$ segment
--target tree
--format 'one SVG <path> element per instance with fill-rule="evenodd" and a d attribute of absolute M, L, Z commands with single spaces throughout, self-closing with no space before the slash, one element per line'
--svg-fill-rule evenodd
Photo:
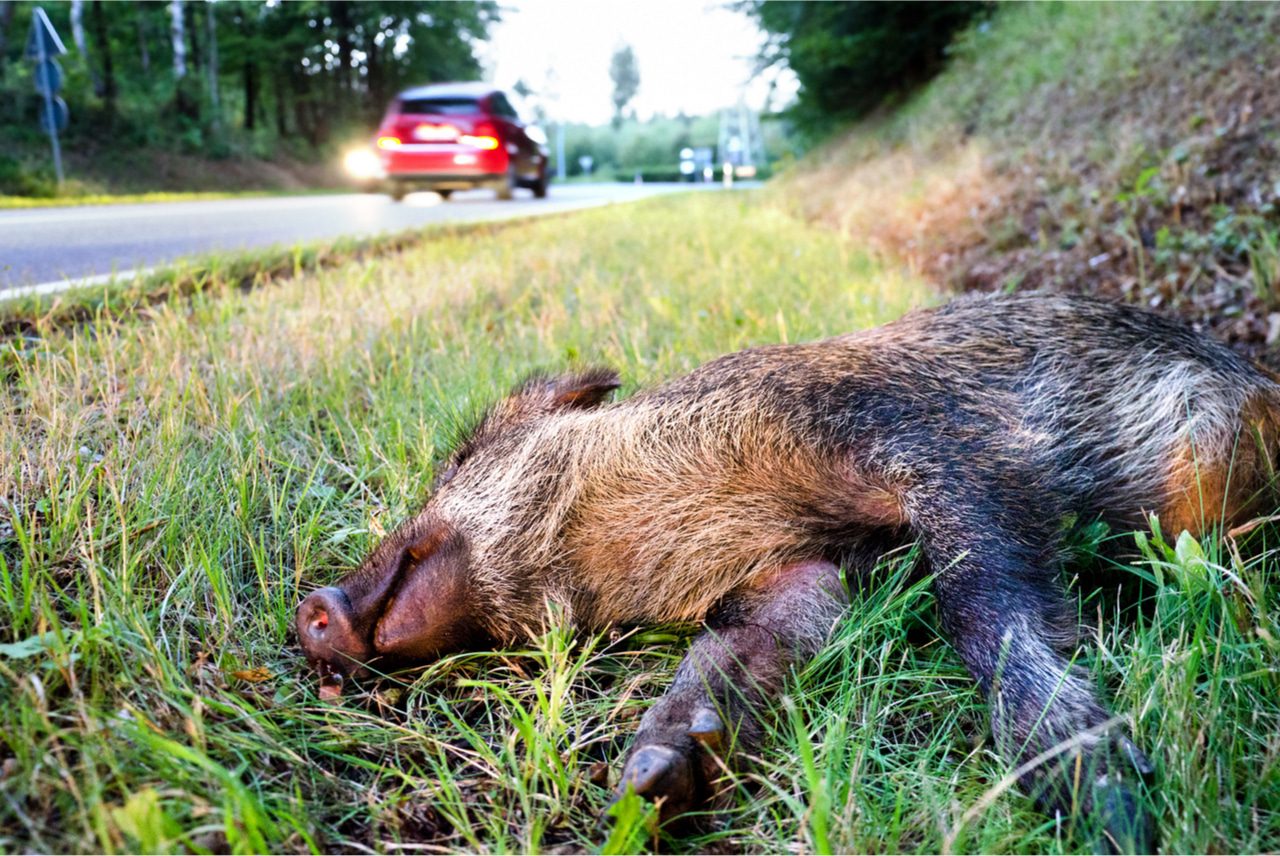
<path fill-rule="evenodd" d="M 220 101 L 219 97 L 218 76 L 218 48 L 216 22 L 213 3 L 206 0 L 206 24 L 209 43 L 208 54 L 208 75 L 210 100 L 214 125 L 218 123 Z"/>
<path fill-rule="evenodd" d="M 7 52 L 7 34 L 12 22 L 14 11 L 14 0 L 0 0 L 0 78 L 2 78 Z"/>
<path fill-rule="evenodd" d="M 144 75 L 150 71 L 150 56 L 147 33 L 147 17 L 144 7 L 139 3 L 135 15 L 140 64 Z"/>
<path fill-rule="evenodd" d="M 116 107 L 117 84 L 115 75 L 112 51 L 103 0 L 94 0 L 91 14 L 95 47 L 101 66 L 101 84 L 98 93 L 103 100 L 108 117 L 114 118 Z"/>
<path fill-rule="evenodd" d="M 785 64 L 795 73 L 801 85 L 791 117 L 808 130 L 821 132 L 842 121 L 854 119 L 877 107 L 887 98 L 924 83 L 944 66 L 946 49 L 955 33 L 988 5 L 981 2 L 869 2 L 811 3 L 792 0 L 744 0 L 738 7 L 754 17 L 769 36 L 759 60 L 764 68 Z"/>
<path fill-rule="evenodd" d="M 103 95 L 103 84 L 93 64 L 88 45 L 83 20 L 84 0 L 72 0 L 70 7 L 70 21 L 73 41 L 83 60 L 89 75 L 94 93 L 100 97 Z"/>
<path fill-rule="evenodd" d="M 499 16 L 496 2 L 451 3 L 434 0 L 289 0 L 280 3 L 267 0 L 178 0 L 119 2 L 76 0 L 76 26 L 68 30 L 101 82 L 96 97 L 84 77 L 72 78 L 62 92 L 74 118 L 66 134 L 70 143 L 93 136 L 97 148 L 180 147 L 205 153 L 229 154 L 237 150 L 268 155 L 286 139 L 292 147 L 303 141 L 319 149 L 336 138 L 353 139 L 369 135 L 390 99 L 404 87 L 433 81 L 478 79 L 483 70 L 473 51 Z M 27 77 L 11 74 L 0 86 L 0 160 L 28 144 L 32 95 Z M 1 72 L 20 55 L 34 3 L 0 0 Z M 252 147 L 242 136 L 252 130 Z M 104 120 L 112 133 L 101 135 Z"/>
<path fill-rule="evenodd" d="M 629 44 L 623 44 L 616 49 L 611 59 L 610 74 L 614 87 L 612 99 L 615 109 L 613 123 L 615 128 L 620 127 L 625 107 L 633 100 L 639 89 L 640 77 L 638 66 L 634 52 Z"/>
<path fill-rule="evenodd" d="M 171 0 L 170 7 L 170 33 L 173 52 L 173 66 L 175 79 L 180 80 L 186 76 L 186 52 L 185 41 L 183 0 Z"/>

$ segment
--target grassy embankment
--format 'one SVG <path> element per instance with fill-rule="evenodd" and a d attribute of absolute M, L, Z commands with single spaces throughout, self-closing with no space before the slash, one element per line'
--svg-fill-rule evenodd
<path fill-rule="evenodd" d="M 1280 366 L 1280 122 L 1280 7 L 1274 4 L 1204 3 L 1041 4 L 1011 5 L 960 39 L 945 73 L 896 111 L 851 130 L 776 190 L 802 216 L 852 235 L 944 286 L 987 290 L 1041 287 L 1100 293 L 1188 317 L 1259 358 Z"/>
<path fill-rule="evenodd" d="M 749 343 L 805 339 L 877 323 L 937 297 L 921 282 L 837 236 L 754 200 L 698 195 L 444 237 L 384 258 L 320 268 L 249 292 L 217 282 L 149 304 L 144 312 L 100 313 L 89 328 L 39 327 L 4 343 L 0 496 L 0 850 L 593 849 L 602 840 L 593 823 L 608 799 L 599 764 L 617 761 L 646 701 L 661 691 L 682 652 L 686 631 L 665 627 L 617 640 L 554 632 L 526 650 L 460 657 L 322 705 L 289 640 L 293 605 L 309 586 L 334 580 L 420 499 L 456 425 L 532 367 L 601 360 L 618 366 L 632 389 Z M 887 566 L 882 587 L 862 597 L 827 653 L 793 680 L 788 707 L 755 770 L 739 777 L 735 807 L 675 849 L 761 852 L 788 850 L 1057 851 L 1075 849 L 1010 786 L 986 736 L 986 709 L 953 652 L 940 640 L 927 586 L 909 587 Z M 1157 764 L 1156 788 L 1147 796 L 1167 852 L 1280 850 L 1280 627 L 1270 531 L 1265 526 L 1236 542 L 1149 539 L 1147 563 L 1111 570 L 1113 579 L 1147 579 L 1142 609 L 1126 609 L 1082 585 L 1083 615 L 1104 623 L 1080 659 Z M 1073 571 L 1091 566 L 1096 532 L 1079 539 Z M 923 199 L 936 190 L 917 171 L 909 182 Z M 610 846 L 632 849 L 641 839 L 620 834 Z"/>
<path fill-rule="evenodd" d="M 2 459 L 7 526 L 0 534 L 0 684 L 7 702 L 0 707 L 0 846 L 7 850 L 393 849 L 399 844 L 487 850 L 591 849 L 599 838 L 593 822 L 607 800 L 599 763 L 617 760 L 646 700 L 661 691 L 683 649 L 684 632 L 665 628 L 621 639 L 576 637 L 566 628 L 521 651 L 464 656 L 324 705 L 290 641 L 291 611 L 303 591 L 337 577 L 419 500 L 456 424 L 533 367 L 599 360 L 620 366 L 630 388 L 679 372 L 710 356 L 752 343 L 805 339 L 877 323 L 933 298 L 923 286 L 776 210 L 733 197 L 689 196 L 427 243 L 391 258 L 314 272 L 265 290 L 205 292 L 94 326 L 6 344 Z M 863 598 L 829 650 L 793 683 L 791 705 L 755 772 L 741 776 L 736 809 L 682 847 L 762 851 L 789 849 L 1054 850 L 1071 847 L 1008 786 L 985 734 L 985 708 L 955 656 L 939 638 L 926 587 L 905 587 L 890 567 L 883 588 Z M 1277 603 L 1262 562 L 1183 542 L 1155 567 L 1120 572 L 1157 578 L 1148 610 L 1110 622 L 1083 659 L 1157 761 L 1160 785 L 1151 798 L 1169 850 L 1268 850 L 1277 847 Z M 1091 596 L 1085 615 L 1110 610 Z"/>

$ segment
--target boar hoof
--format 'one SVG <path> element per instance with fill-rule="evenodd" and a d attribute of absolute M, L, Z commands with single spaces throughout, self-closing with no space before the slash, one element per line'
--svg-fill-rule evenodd
<path fill-rule="evenodd" d="M 1123 756 L 1130 764 L 1134 770 L 1143 781 L 1151 781 L 1155 773 L 1155 767 L 1142 751 L 1127 737 L 1119 734 L 1116 739 L 1117 745 Z"/>
<path fill-rule="evenodd" d="M 615 800 L 625 794 L 629 786 L 638 795 L 657 804 L 659 809 L 660 819 L 664 822 L 690 809 L 695 804 L 696 788 L 693 761 L 685 754 L 672 747 L 661 745 L 647 745 L 637 749 L 626 763 L 615 796 Z"/>
<path fill-rule="evenodd" d="M 1104 775 L 1094 785 L 1094 813 L 1100 832 L 1093 842 L 1094 852 L 1106 854 L 1125 853 L 1153 853 L 1154 831 L 1150 816 L 1145 812 L 1136 794 L 1124 784 L 1109 781 Z"/>

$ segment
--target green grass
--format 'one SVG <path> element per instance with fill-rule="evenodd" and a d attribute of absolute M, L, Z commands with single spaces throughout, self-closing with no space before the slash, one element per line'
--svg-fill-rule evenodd
<path fill-rule="evenodd" d="M 303 591 L 338 578 L 420 501 L 454 428 L 531 369 L 603 360 L 620 368 L 628 392 L 745 345 L 814 338 L 880 323 L 937 298 L 918 281 L 881 265 L 840 239 L 746 196 L 697 194 L 442 237 L 389 256 L 313 269 L 263 288 L 198 290 L 78 326 L 10 338 L 1 349 L 0 482 L 0 851 L 364 851 L 431 850 L 627 852 L 653 846 L 642 805 L 623 803 L 612 834 L 596 827 L 629 735 L 682 656 L 690 629 L 661 627 L 628 634 L 580 635 L 561 625 L 523 650 L 464 654 L 323 704 L 290 636 L 293 609 Z M 762 756 L 737 781 L 731 806 L 689 837 L 660 845 L 678 851 L 1074 851 L 1015 789 L 994 791 L 1005 772 L 987 739 L 985 705 L 937 630 L 929 587 L 908 581 L 902 556 L 892 557 L 824 654 L 793 681 Z M 1120 578 L 1148 577 L 1143 608 L 1124 610 L 1086 588 L 1085 614 L 1109 619 L 1084 660 L 1157 764 L 1159 786 L 1150 796 L 1168 851 L 1263 851 L 1280 849 L 1280 628 L 1265 526 L 1237 559 L 1211 541 L 1201 551 L 1148 538 L 1149 566 L 1117 570 Z M 1074 567 L 1092 564 L 1094 541 L 1085 539 Z"/>

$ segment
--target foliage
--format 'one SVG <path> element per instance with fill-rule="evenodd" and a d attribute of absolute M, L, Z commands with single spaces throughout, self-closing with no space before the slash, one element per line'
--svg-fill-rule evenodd
<path fill-rule="evenodd" d="M 592 173 L 598 176 L 616 175 L 630 181 L 637 171 L 669 174 L 678 179 L 679 153 L 685 147 L 717 147 L 719 135 L 719 119 L 718 115 L 692 116 L 681 114 L 673 117 L 658 115 L 645 120 L 625 119 L 616 127 L 569 124 L 565 130 L 565 148 L 568 174 L 573 177 L 583 174 L 580 158 L 585 155 L 593 159 Z M 761 124 L 765 152 L 770 161 L 794 158 L 798 152 L 797 144 L 786 122 L 765 120 Z"/>
<path fill-rule="evenodd" d="M 176 6 L 183 11 L 185 74 L 179 74 L 170 35 L 172 3 L 106 3 L 96 0 L 88 5 L 86 53 L 77 49 L 70 37 L 69 5 L 50 5 L 47 10 L 71 51 L 60 59 L 67 76 L 63 94 L 73 115 L 65 144 L 72 150 L 178 149 L 217 157 L 238 153 L 255 156 L 312 155 L 377 121 L 391 96 L 406 85 L 445 79 L 475 80 L 481 69 L 472 49 L 499 15 L 494 0 L 471 3 L 325 0 L 267 3 L 256 0 L 185 1 Z M 36 121 L 31 63 L 22 59 L 33 4 L 0 1 L 0 146 L 22 153 L 26 173 L 47 157 Z M 0 192 L 20 192 L 18 182 L 0 183 Z"/>
<path fill-rule="evenodd" d="M 629 44 L 623 44 L 616 49 L 611 58 L 609 74 L 614 87 L 612 97 L 615 112 L 613 121 L 615 128 L 621 124 L 625 108 L 633 99 L 639 90 L 640 78 L 638 64 L 633 50 Z"/>
<path fill-rule="evenodd" d="M 647 120 L 626 119 L 617 125 L 595 126 L 571 124 L 565 128 L 565 144 L 567 165 L 570 176 L 582 173 L 580 158 L 585 155 L 593 159 L 592 171 L 598 173 L 650 164 L 666 164 L 673 169 L 678 167 L 680 149 L 689 146 L 712 146 L 716 145 L 719 125 L 716 116 L 687 116 L 683 114 L 675 117 L 656 116 Z"/>
<path fill-rule="evenodd" d="M 801 85 L 795 106 L 788 112 L 805 129 L 817 135 L 866 114 L 889 98 L 921 84 L 943 67 L 946 49 L 954 34 L 987 5 L 981 2 L 871 2 L 867 0 L 833 3 L 816 3 L 793 0 L 745 0 L 738 7 L 751 14 L 770 36 L 759 58 L 763 66 L 784 64 L 795 73 Z"/>

